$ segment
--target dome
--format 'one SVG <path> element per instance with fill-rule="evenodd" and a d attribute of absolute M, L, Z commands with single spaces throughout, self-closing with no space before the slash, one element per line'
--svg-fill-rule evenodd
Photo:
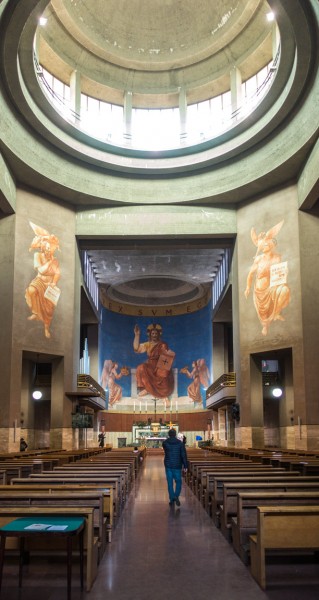
<path fill-rule="evenodd" d="M 238 65 L 246 79 L 272 59 L 272 35 L 273 24 L 266 19 L 271 7 L 263 0 L 216 0 L 212 2 L 208 0 L 139 0 L 132 1 L 122 0 L 85 0 L 78 2 L 71 0 L 52 0 L 42 15 L 47 19 L 45 27 L 41 27 L 39 33 L 39 55 L 41 63 L 65 80 L 74 68 L 82 74 L 83 88 L 94 94 L 121 102 L 120 92 L 130 91 L 136 95 L 134 102 L 143 106 L 170 106 L 182 86 L 189 94 L 192 101 L 215 95 L 220 89 L 227 88 L 230 69 Z"/>

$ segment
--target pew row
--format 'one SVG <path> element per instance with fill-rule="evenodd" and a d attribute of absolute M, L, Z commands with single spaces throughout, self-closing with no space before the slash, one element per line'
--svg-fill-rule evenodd
<path fill-rule="evenodd" d="M 306 550 L 315 551 L 319 550 L 319 505 L 314 506 L 259 506 L 257 509 L 257 533 L 250 536 L 251 572 L 252 575 L 262 589 L 266 589 L 266 562 L 267 552 L 271 550 L 292 551 L 300 550 L 301 552 Z"/>
<path fill-rule="evenodd" d="M 290 484 L 274 487 L 273 485 L 258 489 L 246 491 L 242 489 L 237 494 L 237 504 L 236 515 L 231 518 L 231 535 L 227 538 L 232 541 L 234 550 L 245 564 L 249 564 L 249 536 L 256 533 L 257 527 L 257 507 L 262 504 L 266 506 L 286 504 L 289 505 L 295 503 L 296 505 L 319 504 L 319 484 L 305 483 L 299 486 Z"/>
<path fill-rule="evenodd" d="M 99 485 L 102 488 L 113 488 L 113 509 L 112 513 L 113 523 L 119 518 L 123 502 L 124 502 L 119 485 L 119 480 L 116 475 L 110 476 L 83 476 L 78 474 L 75 476 L 65 476 L 61 475 L 37 477 L 19 478 L 11 480 L 11 485 L 16 486 L 44 485 L 50 488 L 56 485 L 58 486 L 62 486 L 66 489 L 73 485 L 76 488 L 88 486 L 90 485 L 95 486 Z"/>
<path fill-rule="evenodd" d="M 219 508 L 223 501 L 223 485 L 226 480 L 234 482 L 236 480 L 249 482 L 256 481 L 258 482 L 263 481 L 290 481 L 299 480 L 300 476 L 298 472 L 264 471 L 257 471 L 251 470 L 229 471 L 210 473 L 207 474 L 208 481 L 207 484 L 208 488 L 207 493 L 208 496 L 205 500 L 205 507 L 207 503 L 208 508 L 207 512 L 214 520 L 215 524 L 219 526 L 219 520 L 220 508 Z"/>

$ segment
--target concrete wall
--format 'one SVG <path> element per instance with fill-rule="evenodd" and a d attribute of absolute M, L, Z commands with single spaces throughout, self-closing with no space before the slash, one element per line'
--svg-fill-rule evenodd
<path fill-rule="evenodd" d="M 15 430 L 17 424 L 20 428 L 21 401 L 24 397 L 24 433 L 33 428 L 33 421 L 30 410 L 32 379 L 25 374 L 22 378 L 23 353 L 33 353 L 48 357 L 48 362 L 52 362 L 51 413 L 51 447 L 73 447 L 72 430 L 68 430 L 66 440 L 63 435 L 71 425 L 72 402 L 65 396 L 65 392 L 74 389 L 76 374 L 75 363 L 78 359 L 78 345 L 75 343 L 79 335 L 79 301 L 76 306 L 75 298 L 79 293 L 75 277 L 76 257 L 75 232 L 75 219 L 73 211 L 49 200 L 26 191 L 18 190 L 16 215 L 2 220 L 0 224 L 2 255 L 4 259 L 1 266 L 5 293 L 3 300 L 6 318 L 3 322 L 0 341 L 3 358 L 1 364 L 2 378 L 5 383 L 1 391 L 4 409 L 1 427 L 8 428 L 9 438 L 2 441 L 5 449 L 17 450 L 20 432 Z M 61 296 L 55 309 L 50 327 L 50 337 L 46 337 L 44 323 L 36 318 L 29 320 L 32 313 L 25 299 L 26 290 L 37 273 L 34 267 L 34 253 L 39 250 L 29 250 L 35 235 L 30 222 L 54 235 L 59 239 L 60 247 L 55 253 L 60 265 L 61 276 L 57 286 L 61 289 Z"/>
<path fill-rule="evenodd" d="M 285 395 L 281 402 L 286 404 L 286 410 L 280 410 L 280 420 L 279 427 L 286 430 L 280 434 L 287 438 L 287 428 L 291 427 L 290 410 L 305 423 L 306 415 L 306 396 L 304 367 L 303 320 L 303 295 L 300 260 L 299 223 L 296 188 L 292 186 L 239 208 L 237 215 L 237 251 L 235 255 L 236 275 L 233 304 L 235 308 L 234 320 L 238 318 L 238 332 L 235 327 L 235 360 L 236 372 L 240 375 L 237 379 L 238 400 L 241 406 L 241 443 L 245 446 L 263 446 L 264 442 L 263 394 L 260 362 L 262 358 L 291 349 L 293 378 L 293 396 L 287 379 L 289 403 Z M 260 286 L 266 285 L 266 272 L 260 273 L 252 271 L 252 267 L 261 259 L 262 249 L 255 246 L 250 233 L 254 229 L 257 236 L 263 232 L 273 238 L 272 228 L 282 222 L 275 235 L 277 242 L 273 252 L 279 255 L 280 262 L 287 262 L 288 268 L 287 284 L 281 286 L 281 298 L 276 300 L 278 306 L 285 294 L 288 305 L 280 311 L 271 310 L 271 293 L 264 303 L 264 311 L 268 313 L 268 320 L 259 318 L 254 291 L 255 282 L 258 278 Z M 302 447 L 307 446 L 306 438 L 299 440 L 299 429 L 295 426 L 294 445 Z M 248 295 L 244 297 L 247 286 L 251 288 Z M 255 259 L 257 253 L 260 258 Z"/>

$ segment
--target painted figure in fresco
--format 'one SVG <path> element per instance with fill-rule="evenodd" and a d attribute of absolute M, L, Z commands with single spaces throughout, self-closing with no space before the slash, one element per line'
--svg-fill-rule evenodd
<path fill-rule="evenodd" d="M 248 274 L 245 295 L 247 300 L 254 279 L 253 299 L 256 311 L 262 327 L 262 334 L 267 335 L 271 322 L 277 320 L 285 320 L 281 313 L 290 301 L 290 289 L 286 282 L 287 272 L 287 264 L 281 262 L 281 255 L 275 251 L 277 243 L 275 236 L 279 233 L 284 221 L 282 221 L 266 232 L 261 232 L 258 236 L 253 227 L 251 231 L 251 237 L 253 242 L 257 248 L 253 264 Z M 279 270 L 280 276 L 274 276 L 276 265 Z"/>
<path fill-rule="evenodd" d="M 122 367 L 119 373 L 118 371 L 119 367 L 118 363 L 111 360 L 106 360 L 105 359 L 101 376 L 101 385 L 104 389 L 108 388 L 109 392 L 109 407 L 120 401 L 122 397 L 122 387 L 115 381 L 118 380 L 124 376 L 129 374 L 127 367 Z"/>
<path fill-rule="evenodd" d="M 206 364 L 205 359 L 199 359 L 192 362 L 192 371 L 189 371 L 187 366 L 182 368 L 180 372 L 186 375 L 191 379 L 193 379 L 192 383 L 188 386 L 187 390 L 188 396 L 194 403 L 202 403 L 201 390 L 201 385 L 206 389 L 209 385 L 209 381 L 210 377 L 209 370 Z"/>
<path fill-rule="evenodd" d="M 60 273 L 59 262 L 55 255 L 56 250 L 59 250 L 59 239 L 54 235 L 42 228 L 29 222 L 35 234 L 29 250 L 37 249 L 38 251 L 34 253 L 34 268 L 37 272 L 36 276 L 30 283 L 25 292 L 25 297 L 27 304 L 32 312 L 28 319 L 42 321 L 44 325 L 44 332 L 46 337 L 50 339 L 50 327 L 54 312 L 60 293 L 57 283 L 60 278 Z"/>
<path fill-rule="evenodd" d="M 139 326 L 135 324 L 134 331 L 134 335 L 133 348 L 136 353 L 147 353 L 147 361 L 139 365 L 136 370 L 136 377 L 138 393 L 140 397 L 150 394 L 155 398 L 163 399 L 167 407 L 169 403 L 168 397 L 172 394 L 174 387 L 174 378 L 172 369 L 172 365 L 175 354 L 161 338 L 162 332 L 162 327 L 158 324 L 153 323 L 147 327 L 148 341 L 140 343 L 140 336 L 141 332 Z"/>

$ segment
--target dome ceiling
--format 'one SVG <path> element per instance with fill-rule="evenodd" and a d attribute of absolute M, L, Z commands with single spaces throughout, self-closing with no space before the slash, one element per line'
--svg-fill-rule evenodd
<path fill-rule="evenodd" d="M 251 27 L 251 20 L 257 21 L 261 16 L 265 30 L 264 11 L 270 10 L 265 0 L 107 0 L 52 0 L 51 5 L 57 18 L 69 34 L 90 52 L 112 63 L 129 68 L 146 69 L 161 69 L 170 70 L 198 62 L 227 48 L 240 35 L 246 42 L 241 46 L 245 49 L 253 43 L 245 31 Z"/>
<path fill-rule="evenodd" d="M 224 249 L 213 247 L 186 247 L 182 249 L 174 248 L 170 245 L 165 245 L 154 248 L 146 246 L 138 250 L 128 246 L 125 250 L 117 249 L 106 249 L 102 241 L 101 248 L 88 248 L 87 253 L 97 281 L 107 290 L 108 297 L 112 300 L 122 303 L 150 306 L 186 303 L 203 298 L 211 288 L 212 283 L 215 278 L 224 255 Z"/>
<path fill-rule="evenodd" d="M 81 72 L 83 92 L 121 105 L 124 99 L 116 95 L 116 91 L 131 91 L 134 95 L 134 104 L 143 106 L 143 100 L 135 94 L 146 94 L 153 95 L 154 101 L 163 106 L 178 105 L 178 92 L 180 88 L 193 93 L 192 102 L 205 99 L 229 89 L 229 75 L 231 67 L 240 66 L 243 78 L 249 77 L 267 64 L 272 58 L 271 23 L 267 22 L 266 15 L 270 10 L 268 3 L 262 0 L 107 0 L 52 0 L 43 14 L 47 19 L 46 27 L 39 27 L 39 54 L 41 64 L 63 81 L 67 82 L 72 71 Z M 169 99 L 170 94 L 176 96 Z"/>

